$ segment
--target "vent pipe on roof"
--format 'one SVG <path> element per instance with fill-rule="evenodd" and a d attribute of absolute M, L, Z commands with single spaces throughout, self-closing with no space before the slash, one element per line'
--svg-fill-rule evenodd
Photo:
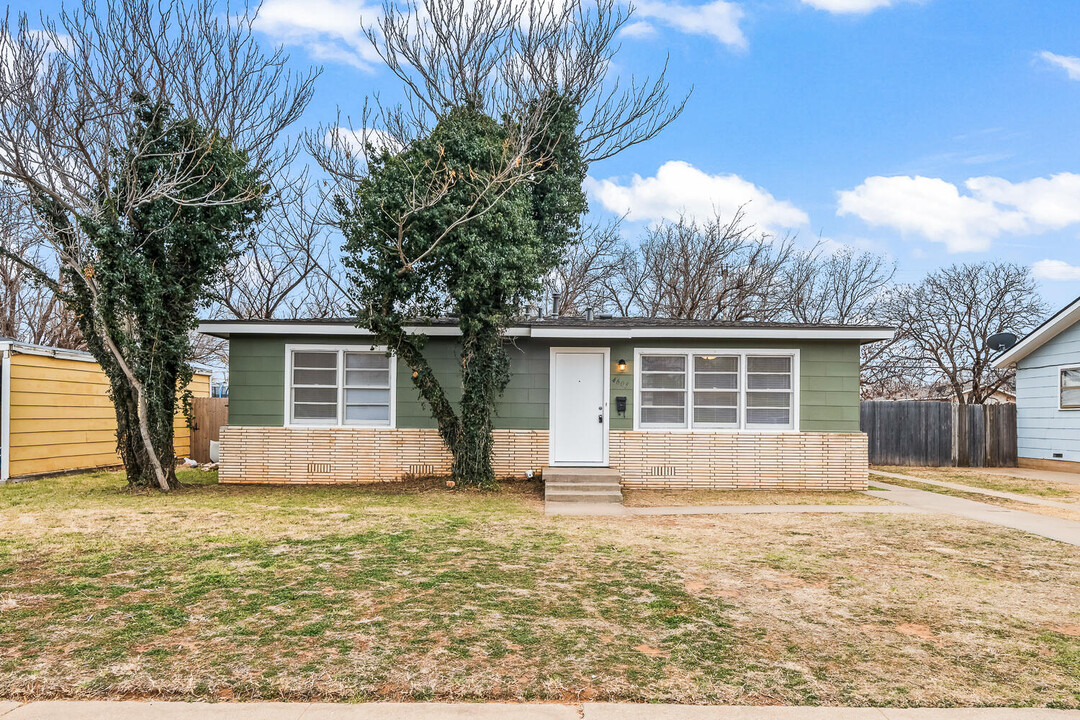
<path fill-rule="evenodd" d="M 592 307 L 585 307 L 585 318 L 587 322 L 593 321 L 593 312 L 594 312 Z"/>
<path fill-rule="evenodd" d="M 559 315 L 560 309 L 560 301 L 561 297 L 560 293 L 552 293 L 552 307 L 551 314 L 556 317 Z"/>

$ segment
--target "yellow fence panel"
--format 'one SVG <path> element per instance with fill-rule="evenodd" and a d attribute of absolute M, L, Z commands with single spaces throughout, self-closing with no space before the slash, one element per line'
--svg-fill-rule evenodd
<path fill-rule="evenodd" d="M 108 395 L 108 380 L 96 363 L 27 353 L 15 353 L 11 359 L 10 410 L 10 475 L 14 477 L 120 465 L 121 461 L 116 451 L 116 421 L 112 403 Z M 175 443 L 177 455 L 183 457 L 190 453 L 190 431 L 181 410 L 177 413 Z M 196 374 L 188 388 L 196 397 L 207 397 L 210 393 L 210 377 Z"/>

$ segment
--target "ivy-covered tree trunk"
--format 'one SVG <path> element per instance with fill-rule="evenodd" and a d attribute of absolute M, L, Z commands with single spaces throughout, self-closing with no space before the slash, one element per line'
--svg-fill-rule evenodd
<path fill-rule="evenodd" d="M 461 430 L 453 451 L 452 474 L 456 480 L 482 487 L 493 487 L 496 479 L 492 464 L 493 440 L 493 424 L 496 403 L 508 384 L 510 377 L 509 359 L 498 327 L 489 324 L 475 332 L 464 335 L 461 349 L 462 397 L 460 406 Z"/>
<path fill-rule="evenodd" d="M 533 157 L 518 158 L 511 167 L 528 169 L 527 177 L 511 181 L 489 175 L 486 169 L 505 167 L 509 137 L 508 128 L 469 105 L 451 110 L 429 136 L 419 139 L 403 151 L 370 158 L 368 173 L 352 196 L 335 198 L 346 240 L 344 262 L 353 272 L 358 323 L 374 333 L 373 344 L 385 346 L 412 370 L 413 381 L 438 424 L 439 433 L 452 456 L 452 479 L 466 486 L 493 487 L 497 479 L 492 463 L 496 403 L 510 381 L 510 361 L 502 331 L 541 290 L 541 279 L 561 261 L 586 204 L 581 185 L 585 170 L 573 132 L 577 116 L 572 106 L 553 103 L 560 111 L 547 127 L 551 137 L 541 142 Z M 426 338 L 407 332 L 418 317 L 452 315 L 461 333 L 460 366 L 461 401 L 455 408 L 423 354 Z"/>
<path fill-rule="evenodd" d="M 186 400 L 191 371 L 186 361 L 190 350 L 189 332 L 197 325 L 197 310 L 207 299 L 208 288 L 234 254 L 238 238 L 260 216 L 264 191 L 259 169 L 250 167 L 247 155 L 189 119 L 174 119 L 168 104 L 142 102 L 127 157 L 116 158 L 126 172 L 117 172 L 114 186 L 100 188 L 100 206 L 93 215 L 72 214 L 48 196 L 36 195 L 33 210 L 52 232 L 62 260 L 60 284 L 45 278 L 74 314 L 88 348 L 108 378 L 117 421 L 117 444 L 131 487 L 155 487 L 165 491 L 178 487 L 174 441 L 178 396 Z M 188 167 L 192 176 L 170 193 L 154 193 L 155 184 L 176 165 Z"/>

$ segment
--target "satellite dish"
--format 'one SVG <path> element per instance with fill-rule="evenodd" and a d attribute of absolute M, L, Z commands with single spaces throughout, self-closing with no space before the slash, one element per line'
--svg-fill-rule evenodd
<path fill-rule="evenodd" d="M 1017 335 L 1007 332 L 995 334 L 987 338 L 986 343 L 987 347 L 992 350 L 998 352 L 1002 352 L 1007 350 L 1012 347 L 1017 343 L 1018 339 Z"/>

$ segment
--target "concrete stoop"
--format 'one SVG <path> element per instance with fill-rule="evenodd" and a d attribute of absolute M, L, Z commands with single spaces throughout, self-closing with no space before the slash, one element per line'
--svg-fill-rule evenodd
<path fill-rule="evenodd" d="M 610 506 L 610 510 L 620 509 L 623 499 L 621 487 L 621 474 L 616 470 L 608 468 L 573 467 L 547 467 L 543 472 L 546 505 L 549 512 L 568 509 L 577 505 L 602 506 Z"/>

